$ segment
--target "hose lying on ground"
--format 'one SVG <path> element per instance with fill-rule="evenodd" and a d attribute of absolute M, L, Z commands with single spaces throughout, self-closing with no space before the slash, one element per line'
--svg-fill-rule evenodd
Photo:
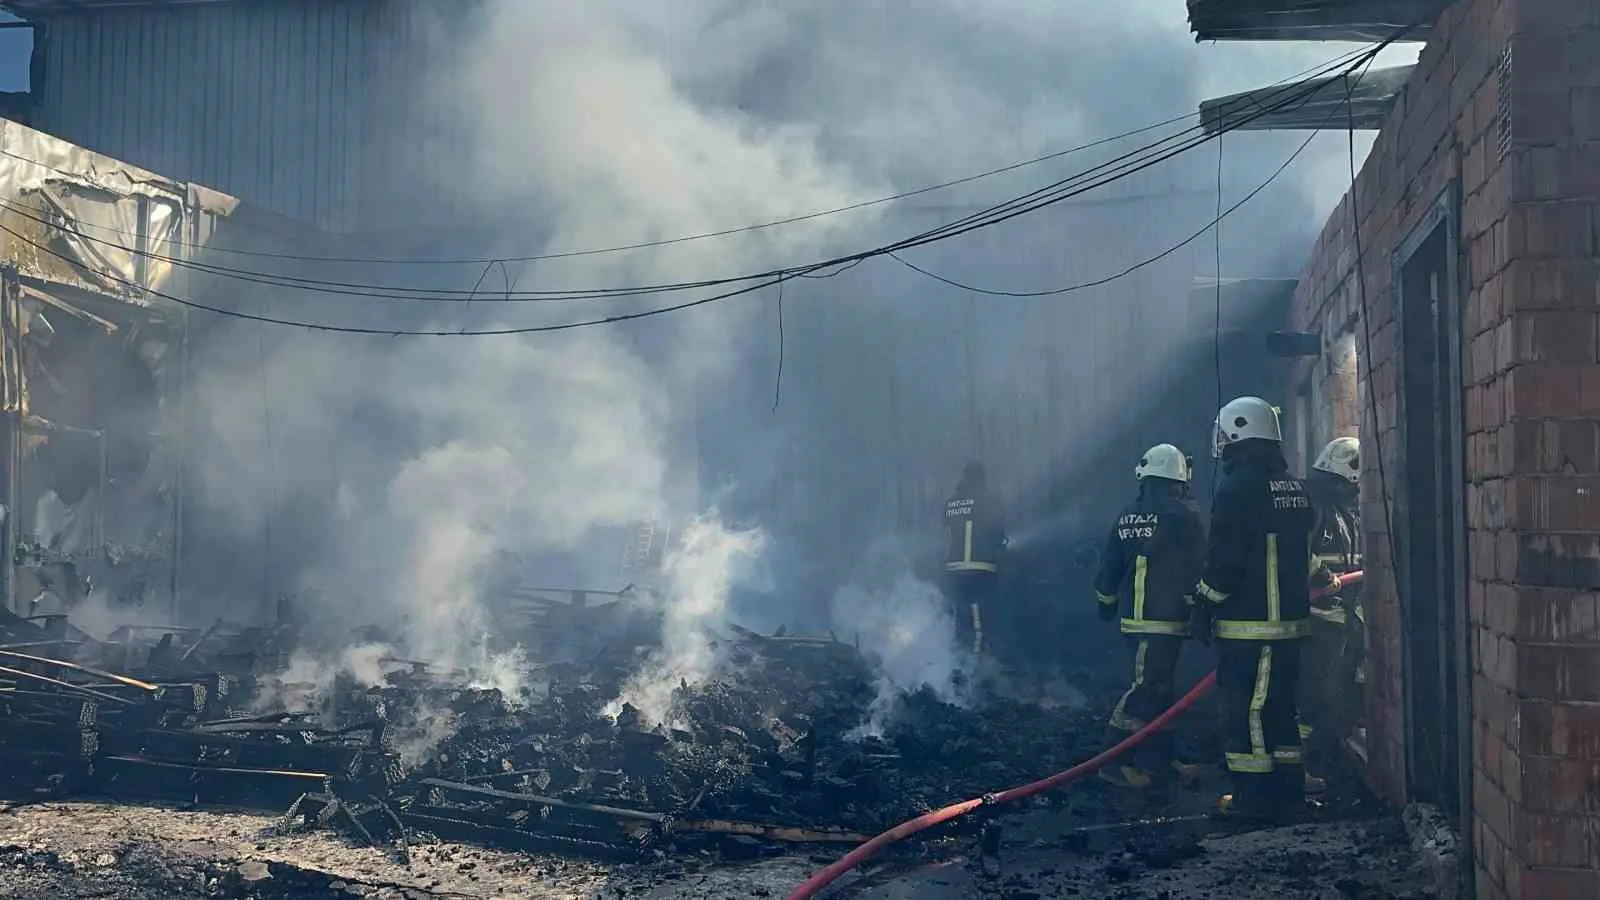
<path fill-rule="evenodd" d="M 932 827 L 952 820 L 984 806 L 991 806 L 1026 798 L 1063 785 L 1094 772 L 1144 740 L 1193 705 L 1216 684 L 1215 671 L 1209 673 L 1168 709 L 1137 731 L 1088 760 L 1046 778 L 994 794 L 962 801 L 904 822 L 860 845 L 840 859 L 814 874 L 792 892 L 786 900 L 807 900 L 847 872 L 864 862 L 885 847 Z M 1352 585 L 1363 580 L 1363 572 L 1357 571 L 1340 575 L 1340 586 Z M 1319 597 L 1329 591 L 1317 591 L 1312 594 Z"/>

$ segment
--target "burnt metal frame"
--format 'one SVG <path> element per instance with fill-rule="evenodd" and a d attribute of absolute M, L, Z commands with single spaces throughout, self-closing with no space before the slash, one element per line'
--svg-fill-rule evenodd
<path fill-rule="evenodd" d="M 1407 400 L 1404 348 L 1407 344 L 1405 271 L 1428 240 L 1443 229 L 1445 271 L 1430 334 L 1425 336 L 1438 348 L 1442 336 L 1446 355 L 1433 359 L 1436 392 L 1442 392 L 1446 401 L 1438 412 L 1438 440 L 1447 457 L 1436 471 L 1436 489 L 1450 489 L 1437 498 L 1449 506 L 1421 512 L 1438 518 L 1442 544 L 1428 548 L 1408 546 L 1412 518 L 1419 513 L 1403 502 L 1391 527 L 1402 541 L 1394 565 L 1397 586 L 1407 584 L 1412 563 L 1432 557 L 1438 587 L 1450 589 L 1438 598 L 1443 607 L 1428 628 L 1450 627 L 1450 635 L 1439 634 L 1440 671 L 1432 673 L 1442 691 L 1453 687 L 1455 711 L 1454 748 L 1456 769 L 1455 808 L 1446 812 L 1458 817 L 1465 850 L 1461 864 L 1471 866 L 1472 768 L 1472 729 L 1471 635 L 1467 596 L 1468 581 L 1464 397 L 1465 385 L 1463 305 L 1469 294 L 1460 230 L 1460 183 L 1453 180 L 1439 195 L 1391 256 L 1391 283 L 1395 293 L 1398 357 L 1396 387 L 1398 447 L 1394 458 L 1404 466 L 1408 444 L 1404 428 Z M 1420 756 L 1409 732 L 1406 741 L 1406 779 L 1409 794 Z M 1408 636 L 1401 641 L 1403 671 L 1408 683 L 1416 669 Z M 1409 682 L 1402 696 L 1408 733 L 1417 712 Z M 1408 621 L 1402 604 L 1402 628 L 1407 631 L 1422 624 Z M 1447 670 L 1447 651 L 1453 655 L 1454 671 Z"/>
<path fill-rule="evenodd" d="M 4 511 L 4 520 L 0 524 L 0 577 L 0 601 L 7 611 L 19 611 L 16 590 L 16 568 L 14 551 L 18 543 L 17 522 L 19 521 L 17 507 L 20 490 L 19 469 L 22 457 L 22 391 L 21 340 L 15 326 L 20 323 L 20 291 L 18 273 L 12 265 L 0 265 L 0 398 L 15 398 L 16 409 L 0 410 L 0 450 L 3 455 L 0 476 L 0 503 Z"/>

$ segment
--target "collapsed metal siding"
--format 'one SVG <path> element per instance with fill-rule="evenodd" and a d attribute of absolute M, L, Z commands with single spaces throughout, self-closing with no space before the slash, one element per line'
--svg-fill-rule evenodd
<path fill-rule="evenodd" d="M 41 21 L 38 127 L 68 140 L 157 171 L 215 187 L 286 216 L 326 228 L 344 230 L 357 225 L 371 196 L 396 175 L 404 154 L 377 152 L 383 136 L 400 126 L 402 75 L 414 69 L 425 34 L 421 14 L 427 5 L 404 0 L 283 0 L 267 3 L 138 8 L 52 16 Z"/>

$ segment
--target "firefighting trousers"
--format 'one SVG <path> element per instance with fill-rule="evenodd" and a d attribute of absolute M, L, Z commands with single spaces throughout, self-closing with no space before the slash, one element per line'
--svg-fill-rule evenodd
<path fill-rule="evenodd" d="M 1217 639 L 1218 650 L 1217 683 L 1221 701 L 1226 765 L 1235 782 L 1236 796 L 1253 802 L 1272 803 L 1275 790 L 1292 782 L 1295 789 L 1303 789 L 1303 757 L 1297 706 L 1301 640 L 1266 641 Z"/>
<path fill-rule="evenodd" d="M 1124 635 L 1130 656 L 1131 672 L 1130 685 L 1113 709 L 1108 721 L 1107 745 L 1113 746 L 1131 733 L 1137 731 L 1172 706 L 1176 697 L 1176 668 L 1184 640 L 1180 635 Z M 1173 737 L 1170 730 L 1162 729 L 1136 748 L 1130 762 L 1151 770 L 1164 768 L 1175 759 Z"/>
<path fill-rule="evenodd" d="M 991 572 L 956 572 L 946 574 L 946 594 L 954 613 L 957 648 L 976 657 L 982 655 L 985 648 L 983 615 L 993 596 L 998 576 Z"/>

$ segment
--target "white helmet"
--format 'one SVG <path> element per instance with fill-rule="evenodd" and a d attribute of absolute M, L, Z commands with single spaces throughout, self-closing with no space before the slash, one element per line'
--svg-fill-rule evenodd
<path fill-rule="evenodd" d="M 1189 483 L 1191 479 L 1191 469 L 1188 458 L 1184 453 L 1172 444 L 1163 443 L 1152 447 L 1145 452 L 1135 469 L 1136 478 L 1141 481 L 1146 478 L 1160 478 L 1182 483 Z"/>
<path fill-rule="evenodd" d="M 1360 471 L 1359 443 L 1357 439 L 1352 437 L 1340 437 L 1329 442 L 1322 450 L 1313 465 L 1313 469 L 1329 473 L 1345 479 L 1352 483 L 1358 483 Z"/>
<path fill-rule="evenodd" d="M 1213 457 L 1220 457 L 1225 446 L 1244 440 L 1258 439 L 1282 443 L 1282 434 L 1278 409 L 1259 397 L 1240 397 L 1229 402 L 1221 408 L 1214 423 L 1213 444 Z"/>

